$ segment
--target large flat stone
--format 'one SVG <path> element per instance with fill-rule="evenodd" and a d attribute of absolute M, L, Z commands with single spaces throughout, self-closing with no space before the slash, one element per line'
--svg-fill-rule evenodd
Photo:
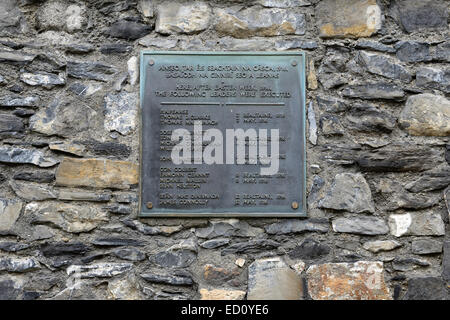
<path fill-rule="evenodd" d="M 306 28 L 306 19 L 304 13 L 295 13 L 288 9 L 280 9 L 276 8 L 266 9 L 262 9 L 256 5 L 239 11 L 232 9 L 216 9 L 215 13 L 217 18 L 215 25 L 216 31 L 224 35 L 229 35 L 238 38 L 248 38 L 256 36 L 268 37 L 269 36 L 292 35 L 301 35 L 305 34 Z"/>
<path fill-rule="evenodd" d="M 442 96 L 425 93 L 425 94 L 414 95 L 409 97 L 404 108 L 401 113 L 399 119 L 399 124 L 412 135 L 427 136 L 446 136 L 450 135 L 450 101 Z"/>
<path fill-rule="evenodd" d="M 381 235 L 389 233 L 389 227 L 383 219 L 377 217 L 361 216 L 360 217 L 340 218 L 334 219 L 332 222 L 333 231 L 341 233 L 348 233 L 366 235 Z"/>
<path fill-rule="evenodd" d="M 76 233 L 88 232 L 94 229 L 102 223 L 108 221 L 108 217 L 106 213 L 95 207 L 74 205 L 63 203 L 58 204 L 54 203 L 46 204 L 41 205 L 35 202 L 31 202 L 25 208 L 25 214 L 32 216 L 32 220 L 34 224 L 48 224 L 61 229 L 67 232 Z"/>
<path fill-rule="evenodd" d="M 327 38 L 331 38 L 335 37 L 339 38 L 350 37 L 356 38 L 363 37 L 369 37 L 377 32 L 381 28 L 382 20 L 382 14 L 381 9 L 378 5 L 376 0 L 327 0 L 319 2 L 316 8 L 316 15 L 320 32 L 320 37 Z"/>
<path fill-rule="evenodd" d="M 196 231 L 196 236 L 200 238 L 209 239 L 220 237 L 227 237 L 231 236 L 244 237 L 254 237 L 257 235 L 262 233 L 264 231 L 262 229 L 250 226 L 247 222 L 241 220 L 235 219 L 231 219 L 227 220 L 215 220 L 211 221 L 210 225 L 206 227 L 202 228 L 198 228 Z"/>
<path fill-rule="evenodd" d="M 16 36 L 19 34 L 24 33 L 27 29 L 27 25 L 26 20 L 19 8 L 17 0 L 2 0 L 0 3 L 0 37 L 11 36 Z"/>
<path fill-rule="evenodd" d="M 392 296 L 384 280 L 384 272 L 383 263 L 376 261 L 372 262 L 366 261 L 359 261 L 354 263 L 330 263 L 319 265 L 312 265 L 306 272 L 308 280 L 308 291 L 312 299 L 317 300 L 391 300 Z"/>
<path fill-rule="evenodd" d="M 274 223 L 269 225 L 265 227 L 266 233 L 274 235 L 278 235 L 300 233 L 310 232 L 327 233 L 329 229 L 329 221 L 326 219 L 310 219 L 306 220 L 302 219 L 284 219 L 280 222 Z"/>
<path fill-rule="evenodd" d="M 410 72 L 403 66 L 399 62 L 392 58 L 386 55 L 368 52 L 366 51 L 360 51 L 358 55 L 358 60 L 360 64 L 372 74 L 380 75 L 387 78 L 400 80 L 403 82 L 408 83 L 412 81 L 412 76 Z"/>
<path fill-rule="evenodd" d="M 4 235 L 13 234 L 13 228 L 20 215 L 22 208 L 23 204 L 21 201 L 8 199 L 0 199 L 0 235 Z"/>
<path fill-rule="evenodd" d="M 30 149 L 26 149 L 14 147 L 0 146 L 0 162 L 18 164 L 32 164 L 41 167 L 51 167 L 59 163 L 59 160 L 49 157 L 45 157 L 42 151 Z"/>
<path fill-rule="evenodd" d="M 444 281 L 440 278 L 436 277 L 419 277 L 415 278 L 409 279 L 408 284 L 408 290 L 405 296 L 405 300 L 448 300 L 448 294 L 447 294 Z"/>
<path fill-rule="evenodd" d="M 430 30 L 445 29 L 448 27 L 447 21 L 448 17 L 448 4 L 446 1 L 436 0 L 395 0 L 391 5 L 390 10 L 390 14 L 394 17 L 396 21 L 402 28 L 404 30 L 409 33 L 417 31 L 425 32 Z"/>
<path fill-rule="evenodd" d="M 108 263 L 100 263 L 88 265 L 72 265 L 68 267 L 66 271 L 69 276 L 76 274 L 80 279 L 89 278 L 96 278 L 94 277 L 103 278 L 107 278 L 119 275 L 130 271 L 133 267 L 133 263 Z"/>
<path fill-rule="evenodd" d="M 212 17 L 212 11 L 210 7 L 207 3 L 200 1 L 181 3 L 171 1 L 167 1 L 160 4 L 157 8 L 157 18 L 155 26 L 155 31 L 162 34 L 176 34 L 180 33 L 185 34 L 193 34 L 198 33 L 208 28 Z"/>
<path fill-rule="evenodd" d="M 55 135 L 65 137 L 71 137 L 90 128 L 97 113 L 94 109 L 78 100 L 55 98 L 48 107 L 40 110 L 30 118 L 30 129 L 48 136 Z"/>
<path fill-rule="evenodd" d="M 104 125 L 106 130 L 111 131 L 116 131 L 123 135 L 126 135 L 133 131 L 136 127 L 136 123 L 138 114 L 138 99 L 136 94 L 124 92 L 116 94 L 111 93 L 105 96 L 105 118 Z"/>
<path fill-rule="evenodd" d="M 300 277 L 279 258 L 270 258 L 268 259 L 256 260 L 248 267 L 248 291 L 247 300 L 303 300 L 303 286 Z"/>
<path fill-rule="evenodd" d="M 13 190 L 17 196 L 25 200 L 32 201 L 38 201 L 54 199 L 57 197 L 56 192 L 50 187 L 46 185 L 42 185 L 28 182 L 10 181 L 10 186 Z"/>
<path fill-rule="evenodd" d="M 362 213 L 366 212 L 373 213 L 375 212 L 371 191 L 369 186 L 362 174 L 343 173 L 336 175 L 328 191 L 323 199 L 319 203 L 319 207 L 329 209 L 352 212 L 353 213 Z"/>
<path fill-rule="evenodd" d="M 391 234 L 397 237 L 412 235 L 419 236 L 441 236 L 445 235 L 445 225 L 440 214 L 430 211 L 423 212 L 410 212 L 402 214 L 393 214 L 389 216 L 389 220 L 388 222 Z"/>
<path fill-rule="evenodd" d="M 56 173 L 56 184 L 60 186 L 83 187 L 107 188 L 120 189 L 128 189 L 132 186 L 138 184 L 138 165 L 130 162 L 101 159 L 80 159 L 64 158 Z"/>
<path fill-rule="evenodd" d="M 401 100 L 405 97 L 405 92 L 398 86 L 394 84 L 388 83 L 382 82 L 384 83 L 375 83 L 359 84 L 346 86 L 342 93 L 344 96 L 352 98 L 358 98 L 370 100 L 374 99 L 395 100 Z"/>

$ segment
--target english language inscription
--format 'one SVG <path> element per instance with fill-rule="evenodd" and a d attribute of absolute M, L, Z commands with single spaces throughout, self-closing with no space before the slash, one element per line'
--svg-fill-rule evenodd
<path fill-rule="evenodd" d="M 306 216 L 305 189 L 305 115 L 304 54 L 296 52 L 279 53 L 257 52 L 146 52 L 141 54 L 141 136 L 140 215 L 148 217 L 175 216 L 195 217 L 202 216 L 240 217 L 251 216 Z"/>

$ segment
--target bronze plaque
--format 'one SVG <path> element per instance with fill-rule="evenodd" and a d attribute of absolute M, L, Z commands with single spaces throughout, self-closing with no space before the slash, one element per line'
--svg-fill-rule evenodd
<path fill-rule="evenodd" d="M 154 52 L 144 51 L 141 55 L 141 143 L 140 188 L 140 215 L 147 217 L 175 216 L 194 217 L 211 216 L 234 217 L 259 216 L 297 217 L 306 215 L 305 186 L 305 71 L 304 54 L 297 52 L 274 53 L 270 52 Z"/>

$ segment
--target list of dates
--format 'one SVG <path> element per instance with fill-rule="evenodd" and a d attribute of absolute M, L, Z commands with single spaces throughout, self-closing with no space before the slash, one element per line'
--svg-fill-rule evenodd
<path fill-rule="evenodd" d="M 276 215 L 299 214 L 304 206 L 304 99 L 301 77 L 303 72 L 300 54 L 285 55 L 192 54 L 167 54 L 149 54 L 144 61 L 145 74 L 143 80 L 142 110 L 141 201 L 142 212 L 146 215 L 189 215 L 196 216 Z M 262 174 L 261 167 L 269 166 L 258 158 L 252 160 L 249 153 L 243 162 L 229 160 L 210 164 L 198 159 L 176 164 L 173 160 L 172 151 L 180 141 L 174 138 L 174 132 L 180 128 L 201 137 L 210 129 L 216 129 L 223 134 L 223 158 L 227 158 L 227 131 L 241 129 L 245 132 L 252 128 L 258 135 L 265 128 L 269 134 L 266 151 L 271 152 L 271 133 L 275 129 L 279 132 L 278 141 L 279 150 L 277 171 L 272 174 Z M 253 143 L 261 149 L 261 136 L 245 139 L 244 148 L 247 152 Z M 206 139 L 201 141 L 201 152 L 212 142 Z"/>

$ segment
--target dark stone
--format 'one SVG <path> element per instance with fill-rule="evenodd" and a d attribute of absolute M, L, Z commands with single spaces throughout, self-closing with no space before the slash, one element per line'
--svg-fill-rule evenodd
<path fill-rule="evenodd" d="M 89 44 L 69 44 L 65 46 L 65 50 L 67 53 L 78 54 L 84 54 L 92 52 L 95 48 L 93 45 Z"/>
<path fill-rule="evenodd" d="M 400 285 L 395 285 L 394 288 L 393 299 L 395 300 L 399 300 L 402 289 Z"/>
<path fill-rule="evenodd" d="M 6 279 L 4 280 L 0 280 L 0 300 L 16 300 L 20 297 L 18 296 L 21 295 L 22 291 L 18 285 L 16 285 L 14 281 L 10 279 Z"/>
<path fill-rule="evenodd" d="M 212 249 L 216 248 L 229 244 L 230 240 L 231 239 L 225 238 L 217 238 L 215 239 L 207 240 L 200 244 L 201 247 L 207 249 Z"/>
<path fill-rule="evenodd" d="M 416 75 L 416 85 L 423 88 L 434 89 L 440 90 L 446 93 L 450 93 L 450 69 L 440 69 L 427 67 L 423 67 L 418 69 Z"/>
<path fill-rule="evenodd" d="M 101 1 L 96 4 L 99 9 L 99 13 L 100 12 L 104 14 L 108 14 L 116 12 L 119 12 L 127 10 L 130 6 L 136 5 L 135 1 L 131 1 L 125 0 L 127 1 Z"/>
<path fill-rule="evenodd" d="M 324 96 L 317 96 L 316 100 L 321 111 L 330 112 L 334 113 L 346 111 L 349 108 L 345 101 L 338 99 L 334 97 Z"/>
<path fill-rule="evenodd" d="M 357 60 L 361 66 L 369 72 L 373 74 L 380 75 L 387 78 L 392 79 L 399 80 L 407 83 L 411 82 L 412 78 L 411 74 L 405 67 L 400 64 L 395 60 L 391 58 L 386 55 L 373 53 L 364 51 L 360 51 L 357 56 Z"/>
<path fill-rule="evenodd" d="M 13 114 L 19 117 L 24 117 L 22 118 L 29 117 L 35 114 L 35 112 L 34 110 L 24 109 L 15 109 L 13 112 Z"/>
<path fill-rule="evenodd" d="M 324 186 L 325 182 L 320 176 L 316 175 L 313 178 L 313 183 L 310 190 L 308 197 L 308 202 L 311 203 L 312 203 L 317 199 L 320 189 Z"/>
<path fill-rule="evenodd" d="M 424 255 L 441 253 L 442 251 L 443 245 L 442 241 L 438 240 L 426 239 L 416 239 L 412 241 L 412 253 L 420 255 Z"/>
<path fill-rule="evenodd" d="M 443 269 L 442 276 L 445 281 L 450 282 L 450 241 L 445 241 L 443 247 L 443 253 L 444 251 L 442 263 Z"/>
<path fill-rule="evenodd" d="M 20 133 L 24 132 L 24 125 L 22 119 L 16 116 L 8 114 L 0 114 L 0 136 L 15 136 L 19 134 Z"/>
<path fill-rule="evenodd" d="M 299 259 L 312 260 L 320 258 L 327 256 L 330 252 L 330 247 L 312 239 L 306 239 L 302 244 L 296 247 L 288 253 L 289 257 L 295 259 Z"/>
<path fill-rule="evenodd" d="M 31 246 L 30 245 L 22 243 L 12 242 L 0 242 L 0 250 L 8 252 L 16 252 L 27 249 Z"/>
<path fill-rule="evenodd" d="M 101 45 L 100 52 L 103 54 L 121 54 L 130 52 L 132 49 L 132 47 L 127 44 L 121 43 L 115 43 L 111 44 L 106 44 L 102 46 Z"/>
<path fill-rule="evenodd" d="M 448 164 L 450 164 L 450 144 L 447 144 L 446 147 L 445 158 Z"/>
<path fill-rule="evenodd" d="M 96 246 L 142 246 L 144 245 L 142 241 L 134 240 L 136 239 L 116 238 L 96 238 L 98 239 L 94 239 L 91 243 Z"/>
<path fill-rule="evenodd" d="M 82 258 L 81 261 L 84 264 L 88 264 L 98 259 L 101 259 L 106 257 L 109 255 L 106 253 L 101 252 L 103 253 L 95 253 L 88 256 Z"/>
<path fill-rule="evenodd" d="M 274 223 L 269 225 L 264 228 L 267 234 L 281 235 L 295 233 L 314 232 L 327 233 L 329 229 L 329 223 L 328 219 L 310 219 L 306 220 L 292 219 L 284 219 L 280 222 Z"/>
<path fill-rule="evenodd" d="M 38 106 L 39 98 L 35 96 L 19 96 L 13 95 L 15 96 L 5 96 L 0 98 L 0 107 L 36 107 Z"/>
<path fill-rule="evenodd" d="M 342 93 L 344 96 L 352 98 L 358 98 L 370 100 L 374 99 L 393 100 L 403 100 L 405 93 L 400 87 L 394 84 L 388 83 L 367 83 L 369 84 L 353 85 L 346 86 Z"/>
<path fill-rule="evenodd" d="M 196 254 L 190 250 L 184 249 L 181 250 L 171 251 L 166 251 L 160 252 L 152 256 L 150 259 L 153 263 L 162 267 L 171 268 L 186 268 L 194 262 L 196 258 Z"/>
<path fill-rule="evenodd" d="M 357 104 L 350 109 L 349 115 L 346 119 L 347 121 L 345 125 L 348 129 L 364 132 L 374 132 L 389 133 L 395 128 L 396 124 L 396 118 L 392 116 L 387 112 L 380 110 L 374 106 L 367 104 Z"/>
<path fill-rule="evenodd" d="M 131 153 L 131 148 L 127 145 L 114 142 L 101 142 L 94 140 L 89 140 L 85 141 L 79 141 L 76 143 L 80 143 L 86 146 L 89 152 L 99 156 L 109 156 L 117 158 L 128 158 Z"/>
<path fill-rule="evenodd" d="M 14 147 L 0 146 L 0 162 L 10 163 L 17 164 L 33 164 L 40 167 L 51 167 L 59 163 L 57 159 L 44 156 L 44 153 L 38 150 L 30 149 L 25 149 Z"/>
<path fill-rule="evenodd" d="M 7 179 L 4 175 L 0 173 L 0 183 L 2 183 L 7 180 Z"/>
<path fill-rule="evenodd" d="M 104 207 L 104 209 L 111 213 L 116 214 L 131 214 L 132 211 L 130 206 L 122 205 L 110 205 L 112 206 L 108 206 Z"/>
<path fill-rule="evenodd" d="M 143 261 L 146 257 L 145 253 L 135 248 L 121 248 L 113 251 L 112 254 L 117 257 L 124 260 L 137 262 L 138 261 Z"/>
<path fill-rule="evenodd" d="M 448 9 L 448 4 L 446 1 L 436 0 L 397 0 L 390 6 L 390 12 L 402 29 L 409 33 L 416 31 L 425 31 L 424 29 L 447 29 Z"/>
<path fill-rule="evenodd" d="M 418 192 L 439 190 L 447 187 L 450 183 L 450 169 L 445 169 L 441 171 L 426 172 L 417 180 L 413 182 L 406 185 L 406 189 L 412 192 Z"/>
<path fill-rule="evenodd" d="M 374 41 L 360 39 L 356 42 L 355 47 L 358 49 L 367 49 L 371 50 L 376 51 L 391 53 L 395 53 L 397 51 L 394 47 L 387 45 Z"/>
<path fill-rule="evenodd" d="M 232 253 L 258 253 L 269 250 L 273 250 L 279 247 L 281 244 L 273 240 L 267 239 L 262 239 L 258 240 L 252 240 L 241 242 L 236 243 L 229 246 L 221 251 L 221 254 L 224 255 Z"/>
<path fill-rule="evenodd" d="M 21 33 L 23 33 L 27 30 L 26 20 L 18 6 L 18 0 L 2 0 L 0 3 L 0 37 L 10 36 L 14 37 Z"/>
<path fill-rule="evenodd" d="M 362 152 L 358 158 L 357 162 L 361 169 L 365 171 L 383 172 L 384 171 L 394 172 L 415 171 L 422 171 L 433 168 L 437 165 L 436 154 L 432 149 L 428 147 L 406 144 L 394 144 L 367 152 Z"/>
<path fill-rule="evenodd" d="M 21 86 L 17 84 L 13 84 L 12 86 L 7 89 L 10 91 L 16 93 L 22 93 L 24 90 L 25 89 Z"/>
<path fill-rule="evenodd" d="M 446 42 L 439 44 L 435 49 L 435 53 L 433 59 L 434 60 L 439 61 L 450 62 L 450 42 Z"/>
<path fill-rule="evenodd" d="M 109 28 L 107 32 L 108 35 L 113 37 L 125 39 L 130 40 L 135 40 L 143 37 L 151 32 L 151 27 L 148 25 L 139 22 L 127 20 L 123 19 L 125 20 L 120 20 L 112 24 Z"/>
<path fill-rule="evenodd" d="M 54 181 L 55 179 L 55 174 L 51 172 L 37 171 L 33 171 L 31 172 L 22 172 L 16 173 L 13 177 L 13 179 L 33 182 L 44 183 L 50 183 Z"/>
<path fill-rule="evenodd" d="M 178 274 L 174 275 L 167 275 L 153 274 L 148 273 L 144 274 L 139 275 L 145 280 L 148 282 L 160 284 L 176 285 L 181 286 L 189 286 L 193 284 L 194 283 L 192 278 L 190 275 L 183 273 Z"/>
<path fill-rule="evenodd" d="M 405 296 L 405 300 L 445 300 L 448 298 L 447 293 L 445 287 L 445 283 L 440 278 L 434 277 L 424 277 L 422 278 L 413 278 L 408 281 L 408 290 Z"/>
<path fill-rule="evenodd" d="M 115 67 L 98 62 L 86 62 L 69 61 L 67 64 L 67 71 L 68 75 L 74 78 L 95 80 L 107 82 L 111 80 L 111 76 L 116 73 Z"/>
<path fill-rule="evenodd" d="M 89 251 L 89 247 L 84 244 L 79 242 L 74 242 L 70 243 L 59 242 L 61 243 L 52 243 L 43 245 L 40 249 L 42 253 L 45 257 L 61 256 L 70 255 L 82 255 Z"/>
<path fill-rule="evenodd" d="M 430 263 L 425 260 L 423 260 L 415 258 L 403 258 L 397 257 L 393 260 L 392 264 L 392 268 L 397 271 L 403 271 L 403 272 L 415 270 L 418 267 L 425 267 L 430 266 Z"/>
<path fill-rule="evenodd" d="M 350 165 L 355 163 L 359 155 L 361 148 L 360 144 L 337 145 L 331 144 L 327 144 L 322 146 L 321 153 L 326 155 L 321 156 L 321 159 L 333 164 Z"/>
<path fill-rule="evenodd" d="M 397 50 L 396 56 L 402 61 L 407 62 L 418 62 L 431 61 L 432 57 L 430 53 L 430 48 L 429 44 L 412 41 L 403 41 L 396 43 L 395 47 Z"/>
<path fill-rule="evenodd" d="M 344 134 L 344 130 L 338 117 L 328 114 L 324 114 L 326 115 L 321 116 L 319 121 L 319 125 L 323 135 L 328 136 L 338 135 L 342 135 Z"/>

